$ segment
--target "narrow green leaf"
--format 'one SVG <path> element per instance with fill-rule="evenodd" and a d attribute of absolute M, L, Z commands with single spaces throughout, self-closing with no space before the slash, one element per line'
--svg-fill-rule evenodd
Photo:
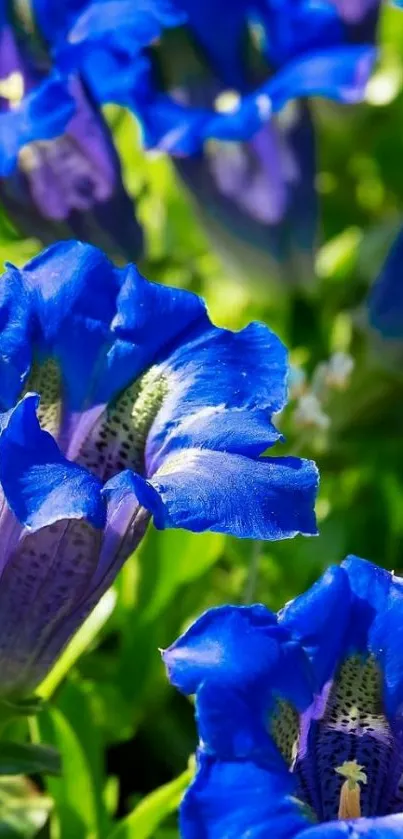
<path fill-rule="evenodd" d="M 143 545 L 140 547 L 139 556 L 141 567 L 140 609 L 144 618 L 149 621 L 155 619 L 172 599 L 180 586 L 195 580 L 207 571 L 218 559 L 222 553 L 225 538 L 222 534 L 210 533 L 197 534 L 180 530 L 166 531 L 162 534 L 154 530 L 150 530 Z"/>
<path fill-rule="evenodd" d="M 54 748 L 42 745 L 32 744 L 22 744 L 10 742 L 0 742 L 0 775 L 34 774 L 43 772 L 53 774 L 59 774 L 61 767 L 59 754 Z"/>
<path fill-rule="evenodd" d="M 116 601 L 116 592 L 112 589 L 106 592 L 90 615 L 68 645 L 61 656 L 56 663 L 51 671 L 39 687 L 38 692 L 42 698 L 49 699 L 68 672 L 93 641 L 109 618 L 114 608 Z"/>
<path fill-rule="evenodd" d="M 168 815 L 176 810 L 187 787 L 193 776 L 193 769 L 189 768 L 176 779 L 154 791 L 142 800 L 129 816 L 122 820 L 109 835 L 108 839 L 151 839 L 155 834 L 155 830 Z"/>
<path fill-rule="evenodd" d="M 99 835 L 96 804 L 93 780 L 86 755 L 76 734 L 66 719 L 58 709 L 54 709 L 39 716 L 38 721 L 41 737 L 45 742 L 50 743 L 58 749 L 62 757 L 62 774 L 60 778 L 49 777 L 47 781 L 47 788 L 55 801 L 55 809 L 60 825 L 60 835 L 65 839 L 98 839 Z"/>

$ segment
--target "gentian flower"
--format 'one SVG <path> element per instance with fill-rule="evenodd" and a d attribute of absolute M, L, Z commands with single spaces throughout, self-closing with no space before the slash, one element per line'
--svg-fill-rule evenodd
<path fill-rule="evenodd" d="M 108 127 L 92 101 L 78 75 L 63 76 L 51 70 L 49 56 L 39 49 L 33 35 L 29 38 L 6 17 L 6 5 L 3 1 L 0 7 L 0 198 L 16 225 L 27 235 L 33 235 L 47 243 L 73 234 L 101 245 L 117 257 L 139 258 L 142 246 L 142 232 L 135 218 L 132 203 L 123 186 L 119 162 Z"/>
<path fill-rule="evenodd" d="M 401 347 L 401 343 L 403 339 L 403 232 L 400 232 L 390 250 L 378 277 L 371 290 L 367 304 L 369 324 L 384 340 L 384 345 Z"/>
<path fill-rule="evenodd" d="M 9 265 L 0 285 L 0 504 L 0 607 L 2 616 L 0 695 L 25 693 L 36 686 L 69 638 L 115 576 L 123 562 L 140 541 L 152 514 L 157 528 L 180 527 L 194 531 L 211 530 L 250 538 L 277 539 L 316 532 L 313 508 L 318 476 L 313 463 L 292 457 L 261 456 L 281 438 L 271 418 L 286 402 L 287 353 L 278 338 L 264 325 L 256 323 L 237 333 L 212 326 L 202 301 L 192 293 L 147 282 L 133 265 L 117 269 L 96 247 L 68 241 L 49 248 L 21 269 Z"/>
<path fill-rule="evenodd" d="M 249 607 L 224 606 L 208 611 L 163 654 L 172 683 L 186 694 L 196 694 L 196 712 L 200 737 L 197 772 L 181 806 L 181 828 L 184 839 L 325 839 L 343 838 L 393 839 L 403 836 L 402 743 L 403 657 L 403 579 L 352 555 L 338 567 L 330 568 L 307 593 L 297 598 L 276 615 L 260 604 Z"/>
<path fill-rule="evenodd" d="M 141 38 L 126 24 L 133 5 L 131 0 L 96 0 L 77 16 L 68 33 L 55 47 L 56 59 L 63 70 L 80 69 L 97 102 L 113 101 L 131 108 L 142 124 L 146 148 L 158 148 L 172 155 L 176 168 L 196 198 L 201 215 L 230 258 L 246 245 L 252 246 L 254 264 L 258 267 L 269 253 L 288 268 L 295 261 L 296 271 L 312 273 L 311 257 L 316 228 L 317 212 L 314 184 L 315 166 L 314 134 L 306 97 L 322 96 L 346 103 L 361 101 L 375 55 L 373 44 L 379 2 L 354 4 L 354 15 L 335 0 L 299 0 L 263 3 L 239 0 L 234 4 L 178 0 L 176 6 L 186 22 L 180 27 L 150 27 L 154 36 L 149 49 L 145 53 L 146 27 L 141 27 Z M 146 5 L 152 21 L 160 8 L 158 0 Z M 297 99 L 298 103 L 284 110 L 284 106 Z M 46 7 L 46 0 L 40 0 L 39 7 Z M 249 253 L 247 273 L 252 261 Z"/>

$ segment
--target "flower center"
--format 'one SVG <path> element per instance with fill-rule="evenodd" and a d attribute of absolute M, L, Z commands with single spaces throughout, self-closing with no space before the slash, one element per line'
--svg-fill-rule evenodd
<path fill-rule="evenodd" d="M 167 392 L 167 383 L 156 368 L 151 368 L 119 396 L 100 416 L 83 442 L 76 461 L 86 467 L 105 481 L 114 476 L 118 471 L 130 468 L 143 475 L 147 475 L 146 450 L 147 436 Z"/>
<path fill-rule="evenodd" d="M 91 426 L 85 420 L 86 411 L 82 412 L 83 432 L 78 434 L 78 448 L 74 445 L 74 452 L 70 450 L 70 439 L 65 439 L 63 427 L 64 410 L 63 399 L 63 385 L 59 367 L 53 359 L 49 359 L 44 362 L 34 364 L 26 386 L 23 390 L 39 392 L 41 398 L 38 410 L 38 417 L 42 427 L 55 437 L 69 457 L 105 481 L 114 476 L 119 471 L 130 468 L 143 475 L 147 474 L 146 452 L 147 436 L 168 390 L 168 384 L 158 367 L 153 367 L 127 388 L 103 410 L 99 412 Z"/>
<path fill-rule="evenodd" d="M 275 714 L 271 717 L 270 731 L 280 751 L 297 777 L 299 799 L 312 810 L 320 822 L 386 815 L 403 811 L 403 761 L 383 709 L 381 673 L 374 658 L 357 656 L 349 658 L 342 664 L 331 685 L 327 685 L 313 707 L 299 718 L 290 704 L 283 701 L 278 702 Z"/>
<path fill-rule="evenodd" d="M 361 818 L 361 805 L 360 800 L 361 794 L 360 783 L 367 784 L 367 777 L 363 769 L 364 767 L 355 760 L 351 761 L 346 761 L 334 771 L 346 779 L 341 787 L 338 814 L 339 819 Z"/>

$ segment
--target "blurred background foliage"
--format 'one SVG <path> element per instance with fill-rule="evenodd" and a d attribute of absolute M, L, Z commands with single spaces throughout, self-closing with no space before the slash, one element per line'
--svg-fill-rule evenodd
<path fill-rule="evenodd" d="M 248 273 L 238 277 L 213 251 L 197 219 L 192 202 L 177 182 L 172 165 L 162 154 L 143 154 L 140 149 L 138 129 L 132 116 L 112 106 L 105 111 L 123 159 L 126 187 L 135 198 L 147 238 L 147 257 L 141 269 L 151 279 L 192 289 L 205 296 L 214 322 L 237 330 L 253 319 L 263 320 L 278 332 L 288 346 L 294 370 L 291 380 L 291 403 L 278 421 L 287 438 L 282 450 L 316 459 L 321 470 L 321 488 L 317 507 L 320 535 L 314 539 L 301 538 L 277 544 L 258 544 L 209 533 L 200 535 L 179 531 L 157 532 L 151 528 L 139 551 L 125 564 L 112 592 L 107 593 L 41 688 L 44 699 L 53 699 L 37 718 L 29 721 L 29 735 L 34 743 L 45 743 L 60 750 L 63 772 L 54 776 L 51 763 L 44 783 L 32 767 L 27 781 L 14 774 L 12 762 L 0 784 L 0 836 L 9 839 L 38 836 L 59 839 L 178 839 L 175 810 L 192 771 L 189 760 L 196 746 L 192 704 L 168 686 L 158 649 L 169 644 L 203 609 L 225 602 L 261 601 L 275 609 L 309 586 L 328 564 L 341 561 L 347 553 L 356 553 L 389 568 L 403 571 L 403 379 L 400 367 L 393 365 L 389 352 L 366 328 L 365 298 L 403 217 L 403 12 L 386 6 L 381 23 L 382 54 L 362 105 L 347 108 L 319 100 L 314 103 L 319 158 L 317 184 L 321 205 L 321 241 L 310 288 L 299 289 L 294 283 L 255 277 L 253 263 Z M 40 249 L 36 240 L 23 240 L 0 212 L 0 258 L 21 265 Z M 26 720 L 8 725 L 7 737 L 25 741 L 27 730 Z"/>

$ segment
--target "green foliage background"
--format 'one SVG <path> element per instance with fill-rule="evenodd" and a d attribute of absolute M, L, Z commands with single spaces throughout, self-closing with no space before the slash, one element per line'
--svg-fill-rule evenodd
<path fill-rule="evenodd" d="M 318 506 L 320 537 L 261 545 L 213 534 L 196 535 L 181 531 L 158 533 L 150 527 L 147 537 L 43 685 L 41 694 L 51 702 L 38 717 L 9 724 L 6 736 L 23 744 L 27 739 L 59 749 L 63 775 L 53 774 L 55 754 L 38 750 L 38 764 L 27 766 L 28 782 L 15 773 L 11 754 L 0 754 L 0 764 L 9 774 L 0 784 L 0 836 L 9 839 L 38 836 L 60 839 L 178 839 L 176 807 L 193 770 L 189 761 L 196 743 L 192 704 L 169 687 L 157 650 L 169 644 L 203 609 L 225 602 L 261 601 L 274 609 L 308 587 L 328 564 L 341 561 L 347 553 L 356 553 L 387 567 L 403 570 L 403 381 L 400 367 L 366 329 L 363 301 L 403 217 L 403 11 L 385 7 L 381 28 L 382 54 L 364 104 L 347 108 L 319 100 L 313 103 L 319 158 L 317 185 L 321 198 L 322 239 L 311 289 L 297 289 L 290 278 L 279 285 L 265 277 L 259 284 L 251 262 L 249 275 L 235 276 L 211 249 L 190 200 L 179 185 L 169 160 L 140 152 L 138 132 L 132 116 L 112 108 L 106 111 L 122 156 L 127 187 L 137 200 L 148 243 L 148 258 L 142 269 L 148 278 L 190 288 L 204 295 L 215 323 L 238 329 L 253 319 L 263 320 L 278 332 L 290 349 L 292 363 L 305 369 L 309 381 L 318 365 L 340 350 L 354 357 L 355 368 L 346 390 L 331 392 L 325 408 L 332 421 L 327 431 L 295 424 L 295 401 L 279 420 L 288 440 L 281 450 L 315 458 L 321 470 L 321 486 Z M 0 215 L 0 259 L 22 264 L 40 248 L 36 240 L 21 241 L 6 219 Z M 42 768 L 50 773 L 40 783 L 36 772 Z"/>

